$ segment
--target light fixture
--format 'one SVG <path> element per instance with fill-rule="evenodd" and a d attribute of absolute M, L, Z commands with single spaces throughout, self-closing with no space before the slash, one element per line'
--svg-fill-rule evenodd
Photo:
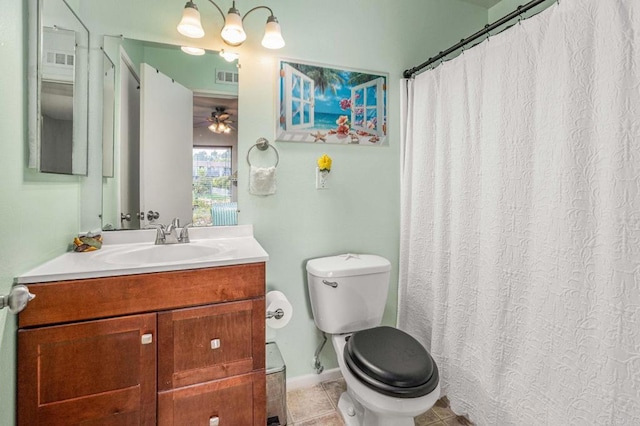
<path fill-rule="evenodd" d="M 205 54 L 205 50 L 201 48 L 189 46 L 181 46 L 181 50 L 186 53 L 192 55 L 196 56 L 200 56 Z"/>
<path fill-rule="evenodd" d="M 195 3 L 188 1 L 183 10 L 183 15 L 181 20 L 177 27 L 178 32 L 190 38 L 202 38 L 205 34 L 201 24 L 200 15 L 199 11 Z"/>
<path fill-rule="evenodd" d="M 239 58 L 239 54 L 235 52 L 230 52 L 226 51 L 223 49 L 220 50 L 219 55 L 229 62 L 233 62 L 233 61 L 238 59 Z"/>
<path fill-rule="evenodd" d="M 214 123 L 209 126 L 208 125 L 208 129 L 215 133 L 219 134 L 224 133 L 228 133 L 232 130 L 226 124 L 222 123 Z"/>
<path fill-rule="evenodd" d="M 224 25 L 221 31 L 221 36 L 224 42 L 231 46 L 240 46 L 246 39 L 246 34 L 243 27 L 243 20 L 252 12 L 259 9 L 266 9 L 270 12 L 265 28 L 265 32 L 262 41 L 262 46 L 271 49 L 278 49 L 283 47 L 285 43 L 281 33 L 280 24 L 270 8 L 266 6 L 258 6 L 251 9 L 242 17 L 236 8 L 234 0 L 226 16 L 224 14 L 219 6 L 212 0 L 208 0 L 219 12 L 224 21 Z M 185 6 L 182 19 L 177 28 L 180 33 L 188 37 L 195 38 L 201 38 L 204 34 L 200 19 L 200 14 L 196 5 L 192 1 L 188 1 Z"/>
<path fill-rule="evenodd" d="M 219 134 L 223 133 L 228 134 L 234 129 L 232 125 L 230 125 L 234 122 L 230 119 L 230 114 L 226 112 L 224 107 L 216 107 L 216 111 L 211 113 L 211 117 L 206 120 L 211 123 L 208 127 L 209 130 L 215 133 Z"/>

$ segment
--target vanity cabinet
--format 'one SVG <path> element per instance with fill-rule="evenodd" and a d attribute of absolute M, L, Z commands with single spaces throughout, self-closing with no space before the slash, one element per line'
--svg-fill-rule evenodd
<path fill-rule="evenodd" d="M 36 297 L 19 316 L 18 347 L 18 425 L 24 425 L 202 425 L 266 425 L 265 354 L 265 263 L 244 265 L 32 284 L 28 287 Z"/>

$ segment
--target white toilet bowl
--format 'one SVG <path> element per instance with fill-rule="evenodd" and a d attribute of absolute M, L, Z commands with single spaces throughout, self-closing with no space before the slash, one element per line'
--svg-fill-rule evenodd
<path fill-rule="evenodd" d="M 347 426 L 414 426 L 414 417 L 429 410 L 440 397 L 440 387 L 439 383 L 433 391 L 426 395 L 415 398 L 399 398 L 385 395 L 372 389 L 364 384 L 352 374 L 344 359 L 343 354 L 346 343 L 346 337 L 350 335 L 332 335 L 331 340 L 338 359 L 339 366 L 348 390 L 342 394 L 339 401 L 338 408 Z"/>
<path fill-rule="evenodd" d="M 439 379 L 437 366 L 425 348 L 410 335 L 392 327 L 380 326 L 387 297 L 391 265 L 389 261 L 379 256 L 346 254 L 308 260 L 307 265 L 309 294 L 315 323 L 319 329 L 330 335 L 347 388 L 340 398 L 338 408 L 348 426 L 414 426 L 414 417 L 429 410 L 440 397 Z"/>

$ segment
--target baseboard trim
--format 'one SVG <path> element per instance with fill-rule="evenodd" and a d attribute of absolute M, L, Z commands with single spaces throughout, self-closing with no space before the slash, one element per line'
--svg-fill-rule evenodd
<path fill-rule="evenodd" d="M 309 374 L 295 377 L 291 378 L 287 378 L 286 383 L 287 392 L 303 388 L 311 387 L 326 381 L 336 380 L 342 376 L 339 368 L 335 368 L 328 370 L 324 371 L 320 374 Z"/>

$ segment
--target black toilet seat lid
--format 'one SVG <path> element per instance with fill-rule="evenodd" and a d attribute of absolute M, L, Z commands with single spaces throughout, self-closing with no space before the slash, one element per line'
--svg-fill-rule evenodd
<path fill-rule="evenodd" d="M 348 340 L 344 350 L 344 358 L 351 372 L 366 385 L 382 393 L 393 396 L 411 398 L 426 395 L 435 389 L 439 380 L 437 366 L 427 351 L 418 341 L 408 334 L 393 327 L 381 326 L 354 333 Z"/>

